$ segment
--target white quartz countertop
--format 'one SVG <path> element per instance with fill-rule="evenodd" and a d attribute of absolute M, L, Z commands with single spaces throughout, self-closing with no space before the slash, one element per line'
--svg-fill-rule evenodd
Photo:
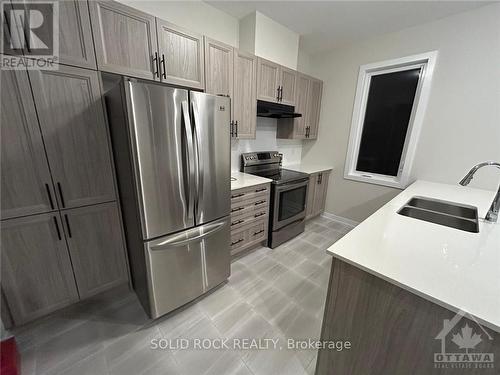
<path fill-rule="evenodd" d="M 495 192 L 459 186 L 417 181 L 377 211 L 329 248 L 327 252 L 340 259 L 453 311 L 462 310 L 474 316 L 487 327 L 500 333 L 500 223 L 490 223 L 480 219 L 479 228 L 479 233 L 471 233 L 399 215 L 397 211 L 413 196 L 421 196 L 477 206 L 480 218 L 484 218 L 492 202 Z"/>
<path fill-rule="evenodd" d="M 333 168 L 332 166 L 313 164 L 294 164 L 290 165 L 283 165 L 283 168 L 310 174 L 332 170 Z"/>
<path fill-rule="evenodd" d="M 235 190 L 248 187 L 266 183 L 272 182 L 272 180 L 267 178 L 260 177 L 255 175 L 239 172 L 231 172 L 231 190 Z"/>

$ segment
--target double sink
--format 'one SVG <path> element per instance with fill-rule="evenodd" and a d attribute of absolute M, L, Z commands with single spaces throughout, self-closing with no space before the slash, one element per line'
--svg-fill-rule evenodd
<path fill-rule="evenodd" d="M 479 227 L 478 212 L 476 207 L 467 205 L 424 197 L 416 196 L 410 199 L 397 213 L 401 215 L 453 228 L 464 231 L 475 233 L 479 233 Z"/>

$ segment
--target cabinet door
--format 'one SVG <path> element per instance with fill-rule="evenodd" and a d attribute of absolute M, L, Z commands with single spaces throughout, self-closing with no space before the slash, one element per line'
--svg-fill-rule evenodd
<path fill-rule="evenodd" d="M 280 80 L 279 73 L 280 75 L 280 65 L 264 59 L 258 57 L 257 87 L 257 99 L 265 101 L 276 102 L 278 97 L 278 88 Z"/>
<path fill-rule="evenodd" d="M 163 20 L 157 18 L 158 47 L 160 63 L 160 75 L 163 82 L 200 89 L 204 89 L 204 61 L 203 36 L 183 29 Z"/>
<path fill-rule="evenodd" d="M 306 219 L 310 219 L 314 216 L 315 200 L 316 187 L 318 179 L 318 175 L 319 174 L 315 173 L 314 174 L 310 174 L 309 179 L 307 198 L 306 217 Z"/>
<path fill-rule="evenodd" d="M 205 37 L 205 72 L 206 92 L 210 94 L 223 95 L 233 98 L 233 47 L 224 44 Z"/>
<path fill-rule="evenodd" d="M 328 186 L 329 172 L 322 172 L 318 174 L 318 178 L 316 188 L 314 200 L 313 215 L 315 216 L 320 214 L 324 211 Z"/>
<path fill-rule="evenodd" d="M 235 49 L 234 60 L 234 90 L 232 104 L 232 117 L 235 122 L 237 121 L 237 137 L 243 139 L 254 139 L 256 131 L 256 96 L 257 62 L 256 56 Z"/>
<path fill-rule="evenodd" d="M 2 289 L 5 294 L 14 322 L 19 325 L 79 300 L 69 256 L 63 234 L 60 218 L 58 214 L 43 214 L 1 221 L 1 250 Z"/>
<path fill-rule="evenodd" d="M 1 192 L 1 219 L 48 212 L 56 208 L 53 186 L 39 128 L 33 100 L 26 71 L 18 70 L 0 70 L 0 80 L 2 84 L 1 95 Z"/>
<path fill-rule="evenodd" d="M 307 103 L 309 94 L 310 86 L 310 80 L 306 75 L 299 74 L 297 81 L 296 99 L 295 106 L 295 111 L 303 115 L 302 116 L 294 119 L 294 124 L 293 139 L 301 139 L 305 138 L 306 134 L 306 129 Z"/>
<path fill-rule="evenodd" d="M 62 211 L 64 230 L 65 231 L 80 297 L 85 298 L 120 284 L 127 281 L 125 253 L 120 218 L 117 206 L 115 202 Z"/>
<path fill-rule="evenodd" d="M 280 69 L 280 77 L 281 75 L 280 84 L 282 89 L 280 96 L 280 103 L 288 105 L 295 106 L 295 102 L 297 81 L 297 72 L 291 69 L 282 66 Z"/>
<path fill-rule="evenodd" d="M 107 131 L 101 99 L 97 72 L 78 68 L 60 65 L 58 70 L 49 71 L 33 70 L 29 72 L 36 106 L 45 143 L 49 163 L 56 188 L 60 208 L 68 208 L 115 200 L 114 185 Z"/>
<path fill-rule="evenodd" d="M 158 65 L 154 59 L 157 48 L 155 17 L 114 1 L 100 1 L 94 0 L 89 2 L 93 33 L 97 58 L 97 62 L 99 70 L 148 79 L 154 79 L 159 80 Z"/>
<path fill-rule="evenodd" d="M 312 79 L 311 82 L 308 106 L 306 121 L 306 126 L 310 126 L 307 138 L 313 139 L 317 138 L 321 105 L 322 93 L 322 89 L 323 85 L 322 81 L 316 79 Z"/>
<path fill-rule="evenodd" d="M 96 64 L 89 12 L 87 1 L 79 0 L 58 0 L 59 18 L 59 62 L 63 64 L 78 66 L 87 68 L 96 69 Z M 52 30 L 41 28 L 37 30 L 37 35 L 41 36 L 45 33 Z M 25 48 L 25 54 L 29 56 L 30 52 Z M 44 0 L 34 0 L 40 2 L 47 2 Z M 33 3 L 33 0 L 30 0 L 25 2 Z"/>

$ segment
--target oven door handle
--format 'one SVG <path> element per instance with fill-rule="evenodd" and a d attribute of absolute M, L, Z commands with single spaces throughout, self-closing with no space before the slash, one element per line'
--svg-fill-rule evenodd
<path fill-rule="evenodd" d="M 303 180 L 302 182 L 291 184 L 287 184 L 279 185 L 276 187 L 276 191 L 280 192 L 288 190 L 293 190 L 293 189 L 305 186 L 309 185 L 308 184 L 308 178 L 307 180 Z"/>

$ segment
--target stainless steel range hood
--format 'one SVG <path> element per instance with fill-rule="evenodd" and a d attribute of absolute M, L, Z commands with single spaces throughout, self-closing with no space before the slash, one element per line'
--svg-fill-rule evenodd
<path fill-rule="evenodd" d="M 302 114 L 298 113 L 295 113 L 295 108 L 292 106 L 277 103 L 273 103 L 259 100 L 257 102 L 257 117 L 261 117 L 276 118 L 278 119 L 283 118 L 291 118 L 302 117 Z"/>

